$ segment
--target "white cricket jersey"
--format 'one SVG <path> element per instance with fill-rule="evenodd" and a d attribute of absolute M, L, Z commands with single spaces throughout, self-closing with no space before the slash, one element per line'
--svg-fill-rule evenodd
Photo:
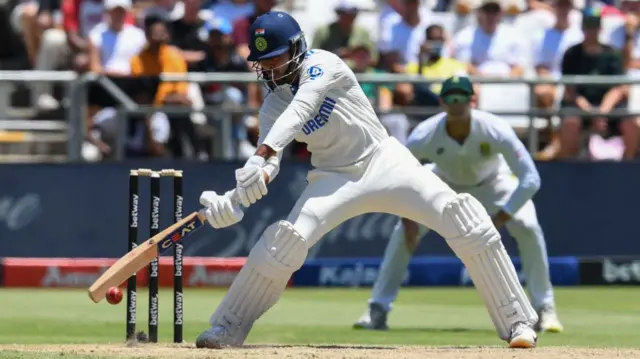
<path fill-rule="evenodd" d="M 371 154 L 388 135 L 375 113 L 369 101 L 363 92 L 354 74 L 341 58 L 333 53 L 322 50 L 309 50 L 300 70 L 300 79 L 297 86 L 282 86 L 267 95 L 259 113 L 260 138 L 258 143 L 268 145 L 280 155 L 283 149 L 294 139 L 307 144 L 307 148 L 311 153 L 311 164 L 317 168 L 332 168 L 353 165 Z"/>
<path fill-rule="evenodd" d="M 477 186 L 493 179 L 501 172 L 509 169 L 519 178 L 519 185 L 503 208 L 508 213 L 513 215 L 536 193 L 540 186 L 540 179 L 539 174 L 530 155 L 511 127 L 506 121 L 491 113 L 478 110 L 471 110 L 471 131 L 464 143 L 460 144 L 450 137 L 446 131 L 446 113 L 440 113 L 422 122 L 413 130 L 408 139 L 407 146 L 414 155 L 420 160 L 428 160 L 436 164 L 434 172 L 447 182 L 460 186 Z"/>

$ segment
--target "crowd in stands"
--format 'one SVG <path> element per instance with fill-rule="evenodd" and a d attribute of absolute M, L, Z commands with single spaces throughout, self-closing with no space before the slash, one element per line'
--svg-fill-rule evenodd
<path fill-rule="evenodd" d="M 636 0 L 603 1 L 555 0 L 379 0 L 374 3 L 376 18 L 374 26 L 366 26 L 358 18 L 371 10 L 371 0 L 322 0 L 335 12 L 335 18 L 318 24 L 308 36 L 311 47 L 336 52 L 358 73 L 408 74 L 425 78 L 426 83 L 377 86 L 363 82 L 362 89 L 380 111 L 381 120 L 391 134 L 403 141 L 413 126 L 430 114 L 410 115 L 391 110 L 402 106 L 423 107 L 437 111 L 440 79 L 458 74 L 482 78 L 558 78 L 573 75 L 639 75 L 640 66 L 640 2 Z M 187 156 L 207 159 L 209 153 L 199 134 L 209 122 L 221 120 L 202 113 L 202 107 L 212 104 L 258 109 L 266 90 L 258 84 L 230 84 L 160 83 L 156 76 L 163 72 L 251 72 L 251 64 L 246 61 L 249 26 L 256 17 L 282 5 L 278 0 L 19 0 L 12 6 L 10 18 L 12 31 L 22 38 L 29 69 L 41 70 L 71 69 L 80 73 L 90 71 L 108 76 L 139 104 L 181 106 L 191 108 L 190 116 L 176 116 L 158 112 L 150 116 L 130 116 L 126 148 L 128 156 Z M 575 109 L 569 116 L 541 116 L 546 122 L 544 147 L 536 155 L 538 159 L 630 160 L 637 157 L 640 134 L 637 117 L 606 115 L 614 111 L 630 108 L 636 95 L 635 85 L 553 85 L 533 86 L 535 108 L 546 110 Z M 89 159 L 109 158 L 117 134 L 115 100 L 99 85 L 90 88 L 87 116 L 89 127 L 85 157 Z M 233 139 L 226 142 L 234 158 L 245 158 L 254 152 L 257 138 L 256 112 L 233 114 Z M 476 84 L 477 106 L 482 109 L 493 109 L 505 103 L 530 100 L 522 85 L 488 85 Z M 50 83 L 30 84 L 31 106 L 41 111 L 52 111 L 64 106 L 64 99 L 56 94 Z M 294 145 L 295 154 L 304 156 L 304 149 Z M 580 115 L 594 112 L 602 113 L 601 117 Z M 297 18 L 304 23 L 319 20 Z"/>

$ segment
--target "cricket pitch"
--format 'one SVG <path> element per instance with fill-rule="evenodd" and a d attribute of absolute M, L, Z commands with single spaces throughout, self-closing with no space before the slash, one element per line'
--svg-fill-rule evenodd
<path fill-rule="evenodd" d="M 227 359 L 242 358 L 324 358 L 331 359 L 354 358 L 399 358 L 406 359 L 421 358 L 460 359 L 473 358 L 477 359 L 548 358 L 566 359 L 587 358 L 640 358 L 640 350 L 628 349 L 610 349 L 555 347 L 538 348 L 530 350 L 521 350 L 496 347 L 436 347 L 414 346 L 357 346 L 341 345 L 311 346 L 255 345 L 239 348 L 216 350 L 196 349 L 194 345 L 186 344 L 182 345 L 138 344 L 130 346 L 106 344 L 76 344 L 72 345 L 0 345 L 0 356 L 5 357 L 30 358 L 95 358 L 223 358 Z"/>

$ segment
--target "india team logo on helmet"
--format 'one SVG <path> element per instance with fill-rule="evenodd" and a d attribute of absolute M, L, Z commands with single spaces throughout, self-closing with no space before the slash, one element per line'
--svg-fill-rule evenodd
<path fill-rule="evenodd" d="M 261 28 L 259 28 L 254 31 L 254 35 L 256 36 L 254 43 L 256 49 L 261 52 L 265 51 L 268 47 L 268 43 L 266 39 L 264 37 L 265 33 L 265 29 Z"/>
<path fill-rule="evenodd" d="M 258 51 L 262 52 L 267 49 L 268 45 L 267 41 L 263 38 L 261 37 L 259 37 L 255 39 L 255 46 Z"/>

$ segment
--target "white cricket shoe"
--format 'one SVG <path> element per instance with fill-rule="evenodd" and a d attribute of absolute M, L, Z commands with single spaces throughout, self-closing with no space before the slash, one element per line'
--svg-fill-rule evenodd
<path fill-rule="evenodd" d="M 556 312 L 554 306 L 545 306 L 538 311 L 539 320 L 536 326 L 536 330 L 540 332 L 560 333 L 565 329 L 559 320 Z"/>
<path fill-rule="evenodd" d="M 230 341 L 229 334 L 226 328 L 222 326 L 218 325 L 208 329 L 199 335 L 199 336 L 196 340 L 196 347 L 199 348 L 222 349 L 221 348 L 230 346 Z"/>
<path fill-rule="evenodd" d="M 370 303 L 369 307 L 361 317 L 354 323 L 353 327 L 356 329 L 383 330 L 388 330 L 387 321 L 387 311 L 380 304 L 376 303 Z"/>
<path fill-rule="evenodd" d="M 520 322 L 513 325 L 511 331 L 511 336 L 509 342 L 509 348 L 525 348 L 523 349 L 535 348 L 537 343 L 537 336 L 533 328 L 529 325 L 525 323 Z"/>

